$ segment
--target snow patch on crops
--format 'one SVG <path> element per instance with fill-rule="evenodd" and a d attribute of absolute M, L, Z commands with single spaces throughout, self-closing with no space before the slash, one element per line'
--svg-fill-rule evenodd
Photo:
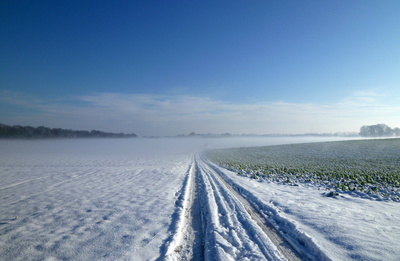
<path fill-rule="evenodd" d="M 385 200 L 400 201 L 400 139 L 383 139 L 379 140 L 335 142 L 297 144 L 251 148 L 241 148 L 208 152 L 208 156 L 226 168 L 236 172 L 240 175 L 256 179 L 261 179 L 294 186 L 307 186 L 318 187 L 322 189 L 331 189 L 335 191 L 327 192 L 326 196 L 333 196 L 339 193 L 344 193 L 359 197 L 371 198 L 375 200 Z"/>

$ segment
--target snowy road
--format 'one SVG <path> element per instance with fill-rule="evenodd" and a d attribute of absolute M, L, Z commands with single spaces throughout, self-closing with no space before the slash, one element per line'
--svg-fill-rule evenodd
<path fill-rule="evenodd" d="M 305 260 L 398 260 L 400 236 L 399 230 L 400 214 L 397 202 L 374 201 L 342 195 L 336 199 L 326 197 L 325 192 L 313 187 L 294 187 L 259 181 L 236 175 L 236 174 L 210 162 L 197 153 L 192 160 L 186 188 L 185 203 L 181 213 L 179 231 L 175 231 L 175 240 L 168 246 L 168 250 L 159 260 Z"/>
<path fill-rule="evenodd" d="M 322 260 L 327 258 L 321 253 L 317 256 L 310 256 L 303 245 L 303 253 L 294 247 L 273 227 L 269 224 L 256 204 L 250 202 L 238 193 L 218 174 L 218 170 L 198 154 L 193 157 L 185 188 L 185 193 L 176 231 L 172 241 L 167 243 L 168 244 L 165 256 L 161 256 L 160 260 L 164 259 L 169 260 L 200 260 L 204 259 L 209 260 L 304 260 L 318 258 Z"/>

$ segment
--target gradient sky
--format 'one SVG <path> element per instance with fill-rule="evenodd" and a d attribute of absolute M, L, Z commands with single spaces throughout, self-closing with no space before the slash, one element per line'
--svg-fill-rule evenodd
<path fill-rule="evenodd" d="M 0 122 L 5 124 L 55 127 L 133 133 L 140 135 L 173 135 L 193 132 L 200 133 L 253 133 L 257 134 L 359 131 L 362 125 L 385 123 L 392 127 L 400 127 L 400 1 L 157 1 L 24 1 L 12 0 L 0 2 Z"/>

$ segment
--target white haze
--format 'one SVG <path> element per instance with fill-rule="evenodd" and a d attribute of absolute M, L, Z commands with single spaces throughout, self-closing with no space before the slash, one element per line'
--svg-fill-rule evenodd
<path fill-rule="evenodd" d="M 96 157 L 101 156 L 131 158 L 156 158 L 160 156 L 191 153 L 203 150 L 214 149 L 219 149 L 239 147 L 250 147 L 313 142 L 344 140 L 349 139 L 356 139 L 353 137 L 349 138 L 341 137 L 314 137 L 310 136 L 298 137 L 238 137 L 215 138 L 192 137 L 174 138 L 133 138 L 111 139 L 66 139 L 44 140 L 1 140 L 1 145 L 0 152 L 3 157 L 20 157 L 25 155 L 30 157 L 30 160 L 34 160 L 36 156 L 42 160 L 46 157 L 68 157 L 73 156 L 78 158 L 85 157 Z"/>
<path fill-rule="evenodd" d="M 83 130 L 90 130 L 95 129 L 105 131 L 135 133 L 141 136 L 171 136 L 193 132 L 205 134 L 209 133 L 262 134 L 280 133 L 284 134 L 315 133 L 358 132 L 361 126 L 379 123 L 384 123 L 396 128 L 400 119 L 400 106 L 386 95 L 378 92 L 368 91 L 361 91 L 343 99 L 327 103 L 305 103 L 280 101 L 232 102 L 205 96 L 175 95 L 134 94 L 120 93 L 100 93 L 57 100 L 45 100 L 41 98 L 9 92 L 0 93 L 0 102 L 18 107 L 21 111 L 26 110 L 30 113 L 18 113 L 11 115 L 4 114 L 0 116 L 0 123 L 26 125 Z"/>

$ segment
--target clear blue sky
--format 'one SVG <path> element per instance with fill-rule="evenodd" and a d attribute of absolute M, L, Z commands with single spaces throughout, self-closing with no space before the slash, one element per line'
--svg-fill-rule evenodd
<path fill-rule="evenodd" d="M 400 1 L 1 1 L 0 6 L 0 123 L 11 124 L 132 132 L 142 135 L 171 135 L 190 132 L 283 133 L 357 131 L 364 124 L 385 123 L 393 127 L 400 127 Z"/>

